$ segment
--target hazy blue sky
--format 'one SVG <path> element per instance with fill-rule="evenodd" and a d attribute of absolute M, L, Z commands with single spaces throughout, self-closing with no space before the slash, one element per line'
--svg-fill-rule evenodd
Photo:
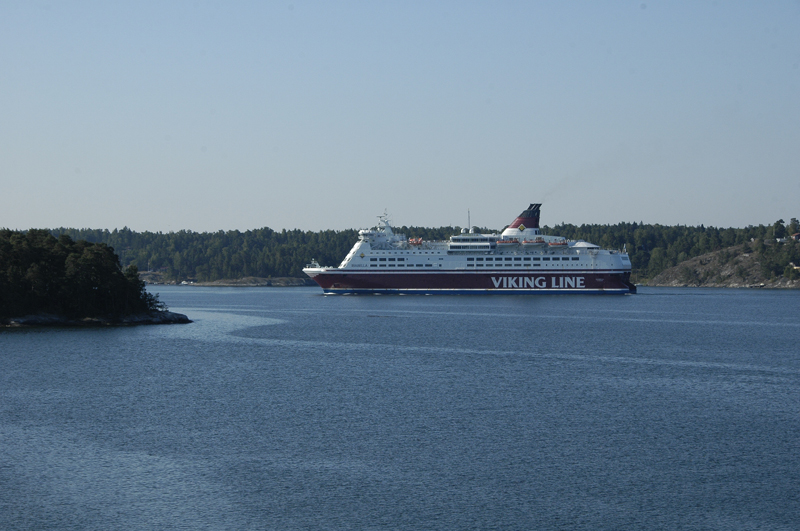
<path fill-rule="evenodd" d="M 57 226 L 164 231 L 271 228 L 336 229 L 368 227 L 385 208 L 399 225 L 466 225 L 468 208 L 473 224 L 501 229 L 531 202 L 543 202 L 542 223 L 616 223 L 621 221 L 738 227 L 800 216 L 800 2 L 604 2 L 332 1 L 228 2 L 81 2 L 28 0 L 20 2 L 0 1 L 0 227 L 20 229 Z"/>

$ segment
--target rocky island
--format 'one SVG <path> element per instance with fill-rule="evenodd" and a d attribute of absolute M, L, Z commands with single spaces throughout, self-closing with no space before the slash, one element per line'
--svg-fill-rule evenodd
<path fill-rule="evenodd" d="M 0 233 L 0 327 L 61 326 L 98 326 L 189 323 L 187 316 L 169 311 L 157 296 L 147 292 L 135 266 L 130 266 L 123 271 L 113 248 L 101 243 L 90 243 L 82 240 L 76 241 L 65 235 L 56 238 L 45 230 L 14 231 L 3 229 Z"/>

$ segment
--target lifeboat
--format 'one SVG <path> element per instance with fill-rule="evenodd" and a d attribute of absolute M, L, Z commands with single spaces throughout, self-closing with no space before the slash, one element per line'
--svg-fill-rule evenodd
<path fill-rule="evenodd" d="M 566 241 L 567 240 L 561 240 L 559 241 L 551 242 L 550 241 L 549 246 L 554 247 L 565 247 L 568 245 Z"/>
<path fill-rule="evenodd" d="M 536 238 L 532 240 L 523 240 L 522 243 L 524 245 L 531 245 L 529 246 L 538 245 L 544 245 L 545 242 L 543 238 L 539 237 Z"/>
<path fill-rule="evenodd" d="M 505 239 L 497 240 L 496 244 L 501 245 L 509 246 L 514 245 L 518 245 L 520 241 L 516 238 L 511 238 L 509 239 Z"/>
<path fill-rule="evenodd" d="M 410 238 L 407 242 L 411 245 L 421 245 L 422 243 L 422 238 Z"/>

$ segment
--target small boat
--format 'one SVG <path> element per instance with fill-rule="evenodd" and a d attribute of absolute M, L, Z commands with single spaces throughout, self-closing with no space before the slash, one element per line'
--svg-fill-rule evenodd
<path fill-rule="evenodd" d="M 549 243 L 549 246 L 558 247 L 565 247 L 568 245 L 566 240 L 562 240 L 558 241 L 554 241 Z"/>
<path fill-rule="evenodd" d="M 497 240 L 497 244 L 500 245 L 518 245 L 520 241 L 516 238 L 511 238 L 509 239 L 505 239 Z"/>

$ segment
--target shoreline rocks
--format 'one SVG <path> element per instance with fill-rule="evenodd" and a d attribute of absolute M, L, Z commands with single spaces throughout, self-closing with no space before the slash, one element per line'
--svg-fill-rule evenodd
<path fill-rule="evenodd" d="M 28 315 L 28 316 L 0 319 L 0 328 L 61 327 L 93 327 L 116 326 L 131 326 L 165 324 L 187 324 L 192 322 L 186 315 L 168 311 L 158 311 L 149 313 L 118 317 L 90 317 L 73 319 L 62 316 L 50 314 Z"/>
<path fill-rule="evenodd" d="M 195 278 L 188 278 L 180 282 L 165 279 L 162 273 L 149 271 L 139 273 L 139 278 L 145 282 L 148 286 L 167 285 L 175 285 L 209 287 L 289 287 L 318 286 L 313 280 L 307 277 L 262 277 L 250 276 L 239 278 L 232 278 L 220 279 L 212 281 L 199 281 Z"/>
<path fill-rule="evenodd" d="M 260 277 L 244 277 L 240 279 L 224 279 L 207 282 L 193 282 L 189 285 L 205 287 L 287 287 L 318 286 L 311 278 L 283 277 L 266 278 Z"/>

